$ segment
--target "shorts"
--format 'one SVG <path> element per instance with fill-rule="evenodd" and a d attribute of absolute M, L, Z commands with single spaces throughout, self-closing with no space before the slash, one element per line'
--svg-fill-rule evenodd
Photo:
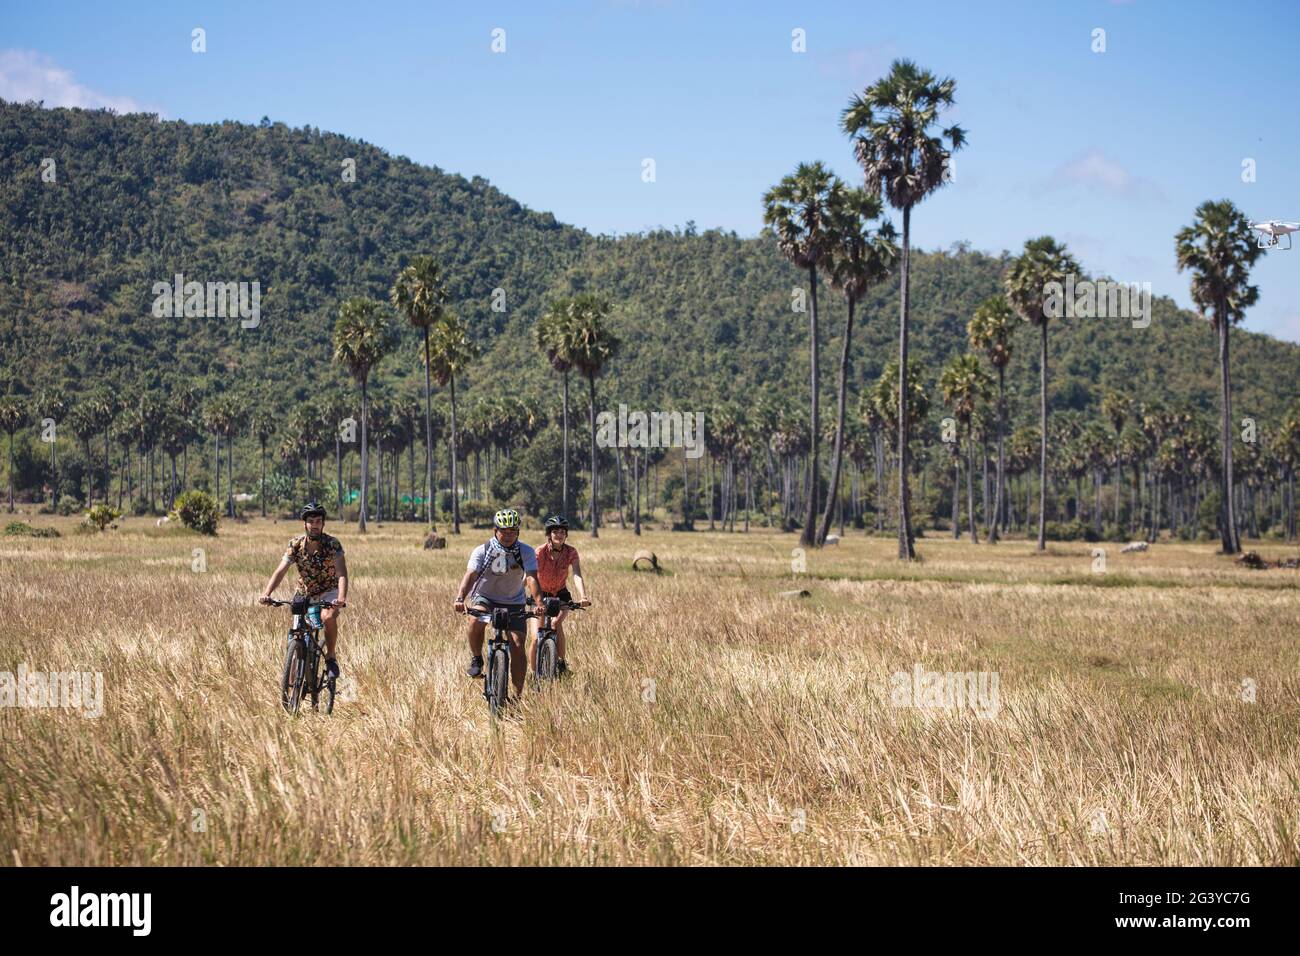
<path fill-rule="evenodd" d="M 524 604 L 511 604 L 496 602 L 478 595 L 467 602 L 467 609 L 476 608 L 486 608 L 486 612 L 475 613 L 476 618 L 491 626 L 492 622 L 492 611 L 497 607 L 509 609 L 509 630 L 522 632 L 526 631 L 527 618 L 525 617 L 526 609 Z"/>
<path fill-rule="evenodd" d="M 314 604 L 318 605 L 327 603 L 331 603 L 338 600 L 339 592 L 337 587 L 308 597 L 309 604 Z"/>
<path fill-rule="evenodd" d="M 562 601 L 568 603 L 573 601 L 567 586 L 562 588 L 555 592 L 542 591 L 541 593 L 543 598 L 557 597 Z"/>

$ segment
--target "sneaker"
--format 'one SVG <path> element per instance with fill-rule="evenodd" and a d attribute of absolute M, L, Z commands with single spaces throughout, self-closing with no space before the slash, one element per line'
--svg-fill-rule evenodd
<path fill-rule="evenodd" d="M 336 680 L 340 675 L 340 668 L 335 658 L 327 658 L 326 663 L 326 675 L 327 679 Z"/>
<path fill-rule="evenodd" d="M 467 675 L 472 678 L 477 678 L 482 677 L 484 661 L 482 656 L 473 656 L 466 671 Z"/>
<path fill-rule="evenodd" d="M 567 662 L 563 659 L 557 659 L 555 668 L 557 677 L 565 675 L 568 671 Z"/>

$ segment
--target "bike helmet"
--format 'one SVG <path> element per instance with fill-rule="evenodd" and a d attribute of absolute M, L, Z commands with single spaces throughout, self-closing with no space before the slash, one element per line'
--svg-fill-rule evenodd
<path fill-rule="evenodd" d="M 495 529 L 520 529 L 521 525 L 521 521 L 519 513 L 514 508 L 500 510 L 495 514 L 493 524 Z"/>
<path fill-rule="evenodd" d="M 323 518 L 327 517 L 326 511 L 319 503 L 312 501 L 303 506 L 300 512 L 300 520 L 304 521 L 311 517 L 319 517 Z"/>
<path fill-rule="evenodd" d="M 566 519 L 560 515 L 553 515 L 545 519 L 544 526 L 544 531 L 548 533 L 554 529 L 560 529 L 569 530 L 569 526 Z"/>

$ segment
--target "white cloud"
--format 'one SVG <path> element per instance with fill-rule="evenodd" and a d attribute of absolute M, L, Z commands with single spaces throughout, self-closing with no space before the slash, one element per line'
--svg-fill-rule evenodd
<path fill-rule="evenodd" d="M 13 102 L 43 101 L 46 107 L 77 107 L 91 109 L 110 108 L 120 113 L 143 112 L 159 112 L 148 108 L 127 97 L 109 95 L 89 88 L 77 82 L 71 72 L 61 67 L 48 56 L 32 50 L 6 49 L 0 51 L 0 98 Z"/>
<path fill-rule="evenodd" d="M 1150 198 L 1164 199 L 1164 194 L 1154 182 L 1134 175 L 1117 162 L 1109 158 L 1098 150 L 1093 150 L 1059 167 L 1048 180 L 1045 188 L 1054 189 L 1076 186 L 1097 190 L 1125 199 Z"/>

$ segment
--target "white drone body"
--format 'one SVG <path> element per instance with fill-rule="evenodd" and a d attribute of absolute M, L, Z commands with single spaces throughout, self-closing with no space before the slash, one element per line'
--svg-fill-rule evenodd
<path fill-rule="evenodd" d="M 1251 223 L 1251 228 L 1260 233 L 1258 240 L 1258 246 L 1264 250 L 1277 249 L 1284 251 L 1292 248 L 1291 234 L 1300 229 L 1300 222 L 1273 220 Z M 1286 245 L 1279 244 L 1284 236 L 1286 240 Z"/>

